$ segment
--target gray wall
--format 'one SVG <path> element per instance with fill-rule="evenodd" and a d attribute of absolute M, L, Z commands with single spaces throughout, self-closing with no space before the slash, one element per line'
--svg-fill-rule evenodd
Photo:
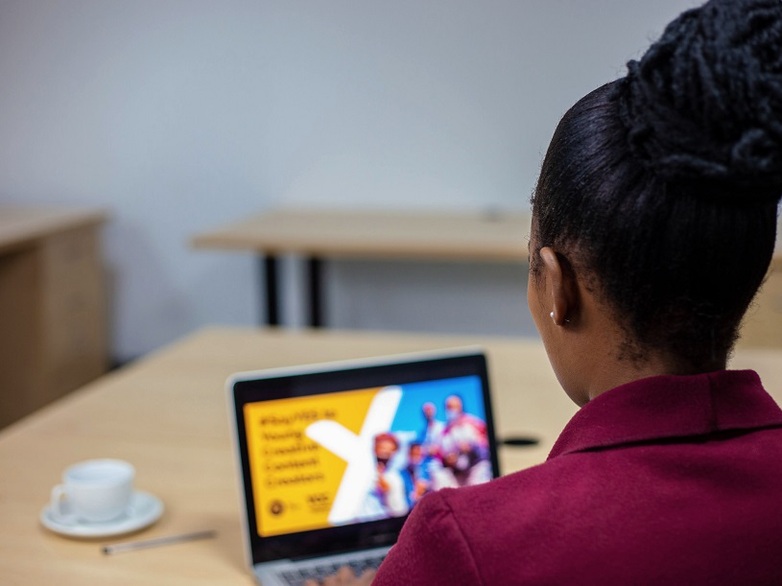
<path fill-rule="evenodd" d="M 250 254 L 192 251 L 187 244 L 192 234 L 270 207 L 307 205 L 444 209 L 525 208 L 544 150 L 558 118 L 571 103 L 594 87 L 621 74 L 628 59 L 637 57 L 673 16 L 695 3 L 688 0 L 404 0 L 393 2 L 348 0 L 0 0 L 0 203 L 50 203 L 107 207 L 113 217 L 105 232 L 106 255 L 112 276 L 114 353 L 122 359 L 139 355 L 205 324 L 252 324 L 258 321 L 258 295 L 254 260 Z M 340 262 L 329 265 L 329 313 L 332 326 L 513 334 L 533 333 L 526 311 L 523 268 L 505 265 Z M 301 324 L 299 293 L 286 298 L 288 323 Z M 295 292 L 299 278 L 294 258 L 284 276 Z"/>

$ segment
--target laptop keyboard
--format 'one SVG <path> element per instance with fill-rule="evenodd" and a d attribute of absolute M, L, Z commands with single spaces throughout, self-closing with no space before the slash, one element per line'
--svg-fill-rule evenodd
<path fill-rule="evenodd" d="M 359 559 L 346 563 L 333 564 L 329 562 L 321 564 L 299 568 L 292 570 L 281 571 L 278 576 L 282 581 L 290 586 L 303 586 L 306 580 L 313 579 L 319 582 L 326 577 L 335 573 L 342 567 L 346 565 L 352 569 L 356 575 L 361 575 L 366 569 L 377 569 L 386 555 L 377 556 Z"/>

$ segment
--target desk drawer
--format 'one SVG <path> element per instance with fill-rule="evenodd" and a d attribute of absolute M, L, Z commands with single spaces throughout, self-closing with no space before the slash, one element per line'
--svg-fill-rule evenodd
<path fill-rule="evenodd" d="M 92 227 L 67 231 L 47 238 L 41 247 L 44 281 L 42 307 L 43 328 L 46 333 L 42 349 L 44 378 L 47 391 L 57 395 L 82 385 L 105 372 L 107 364 L 107 329 L 105 279 L 101 262 L 97 229 Z"/>
<path fill-rule="evenodd" d="M 77 287 L 83 280 L 92 278 L 101 265 L 101 256 L 98 229 L 94 227 L 85 227 L 70 230 L 49 236 L 41 243 L 40 250 L 44 273 L 48 281 L 47 285 L 59 289 Z"/>

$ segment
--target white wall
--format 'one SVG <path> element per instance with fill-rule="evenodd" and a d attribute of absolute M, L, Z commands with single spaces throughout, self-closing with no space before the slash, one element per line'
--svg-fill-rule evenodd
<path fill-rule="evenodd" d="M 621 74 L 627 59 L 637 57 L 673 16 L 695 3 L 690 0 L 360 0 L 0 0 L 0 203 L 63 203 L 106 207 L 113 218 L 105 233 L 107 261 L 113 274 L 113 351 L 120 359 L 136 356 L 208 323 L 247 324 L 258 321 L 258 295 L 254 259 L 248 254 L 192 251 L 186 242 L 194 233 L 275 205 L 304 205 L 458 209 L 526 207 L 544 149 L 559 117 L 572 102 L 594 87 Z M 532 333 L 524 300 L 524 275 L 516 266 L 342 262 L 329 266 L 329 319 L 335 326 L 499 333 Z M 291 323 L 298 323 L 299 307 L 294 296 L 286 309 Z"/>

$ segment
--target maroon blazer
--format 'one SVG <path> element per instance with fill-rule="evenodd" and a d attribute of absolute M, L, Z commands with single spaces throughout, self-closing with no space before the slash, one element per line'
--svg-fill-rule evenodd
<path fill-rule="evenodd" d="M 693 376 L 658 376 L 630 383 L 604 393 L 579 410 L 560 435 L 545 463 L 479 486 L 442 490 L 425 497 L 415 508 L 372 584 L 391 585 L 619 584 L 624 585 L 653 584 L 782 584 L 782 413 L 753 371 L 723 371 Z"/>

